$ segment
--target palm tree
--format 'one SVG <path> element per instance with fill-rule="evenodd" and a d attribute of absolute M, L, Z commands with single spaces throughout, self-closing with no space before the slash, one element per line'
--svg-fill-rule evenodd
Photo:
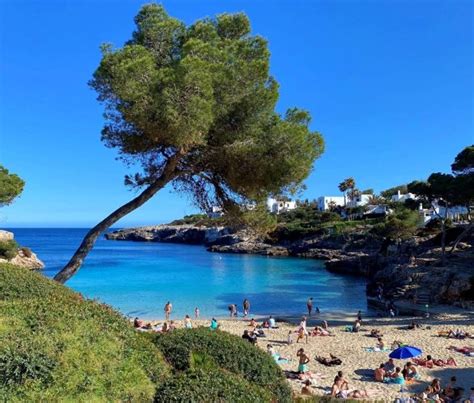
<path fill-rule="evenodd" d="M 344 207 L 345 207 L 347 203 L 347 198 L 346 200 L 347 195 L 347 191 L 350 190 L 351 198 L 353 198 L 354 194 L 355 186 L 355 182 L 354 178 L 350 177 L 349 177 L 339 184 L 338 189 L 343 193 L 344 197 Z"/>

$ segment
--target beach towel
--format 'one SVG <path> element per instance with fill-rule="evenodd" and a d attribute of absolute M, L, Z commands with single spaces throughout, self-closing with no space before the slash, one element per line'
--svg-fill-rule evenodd
<path fill-rule="evenodd" d="M 366 347 L 364 348 L 366 352 L 388 352 L 392 351 L 392 350 L 388 348 L 380 349 L 376 347 Z"/>

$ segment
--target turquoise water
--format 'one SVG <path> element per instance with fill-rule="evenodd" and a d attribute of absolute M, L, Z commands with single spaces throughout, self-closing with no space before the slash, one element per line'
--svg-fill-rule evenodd
<path fill-rule="evenodd" d="M 265 257 L 261 256 L 209 253 L 201 246 L 155 243 L 142 243 L 123 241 L 108 241 L 101 237 L 81 269 L 67 284 L 87 297 L 97 299 L 115 307 L 126 315 L 148 318 L 163 318 L 163 305 L 170 300 L 174 307 L 173 316 L 179 318 L 199 307 L 203 317 L 228 315 L 227 306 L 235 302 L 240 309 L 243 299 L 248 298 L 251 303 L 251 312 L 256 315 L 297 315 L 304 312 L 306 299 L 311 296 L 322 311 L 349 311 L 366 310 L 365 283 L 363 279 L 338 275 L 327 272 L 320 261 L 307 259 Z M 12 229 L 18 242 L 31 248 L 47 264 L 43 274 L 51 278 L 67 262 L 87 230 L 83 229 Z"/>

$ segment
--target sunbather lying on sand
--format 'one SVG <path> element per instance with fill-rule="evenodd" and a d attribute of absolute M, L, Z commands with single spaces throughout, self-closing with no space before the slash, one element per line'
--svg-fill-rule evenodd
<path fill-rule="evenodd" d="M 321 328 L 323 327 L 317 326 L 316 326 L 311 333 L 311 336 L 333 336 L 328 330 Z"/>
<path fill-rule="evenodd" d="M 437 366 L 441 367 L 448 366 L 457 366 L 457 364 L 455 360 L 451 357 L 449 357 L 446 361 L 439 359 L 433 359 L 429 354 L 426 359 L 420 358 L 415 358 L 414 357 L 413 362 L 417 365 L 429 368 L 433 368 L 433 366 Z"/>
<path fill-rule="evenodd" d="M 328 358 L 320 356 L 316 356 L 315 359 L 315 360 L 322 364 L 326 366 L 333 366 L 340 365 L 342 364 L 342 360 L 335 356 L 331 354 L 330 353 L 330 358 Z"/>
<path fill-rule="evenodd" d="M 464 346 L 465 347 L 460 347 L 452 346 L 452 345 L 448 347 L 449 350 L 453 350 L 458 352 L 464 354 L 472 356 L 474 355 L 474 347 Z"/>
<path fill-rule="evenodd" d="M 370 332 L 369 336 L 372 337 L 378 338 L 383 337 L 383 335 L 379 329 L 372 329 Z"/>

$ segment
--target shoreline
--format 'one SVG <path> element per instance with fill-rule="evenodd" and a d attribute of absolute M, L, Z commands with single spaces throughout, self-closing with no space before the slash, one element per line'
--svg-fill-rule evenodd
<path fill-rule="evenodd" d="M 351 389 L 367 390 L 370 400 L 389 401 L 402 396 L 399 385 L 375 382 L 372 377 L 372 371 L 388 359 L 388 352 L 367 352 L 366 348 L 374 347 L 377 339 L 366 335 L 373 328 L 379 329 L 384 336 L 384 342 L 388 345 L 397 340 L 409 345 L 420 347 L 423 351 L 423 358 L 430 354 L 436 359 L 446 360 L 451 357 L 457 361 L 457 367 L 435 367 L 431 369 L 418 367 L 422 380 L 406 386 L 410 394 L 421 393 L 429 382 L 434 378 L 440 378 L 442 386 L 446 385 L 452 375 L 458 378 L 457 384 L 465 389 L 464 396 L 469 397 L 470 388 L 474 386 L 474 358 L 448 349 L 450 345 L 457 347 L 469 346 L 474 347 L 474 339 L 463 340 L 439 337 L 437 332 L 459 328 L 474 335 L 474 317 L 472 313 L 461 314 L 445 313 L 426 319 L 408 317 L 382 318 L 364 317 L 360 333 L 353 333 L 344 331 L 347 322 L 329 322 L 330 329 L 334 337 L 310 336 L 307 344 L 302 342 L 287 345 L 288 331 L 292 332 L 293 340 L 296 340 L 295 323 L 277 321 L 278 329 L 264 329 L 266 337 L 258 339 L 258 348 L 266 349 L 267 344 L 272 344 L 277 352 L 283 357 L 290 359 L 288 363 L 281 365 L 282 371 L 295 371 L 297 367 L 296 351 L 302 346 L 310 357 L 309 369 L 313 375 L 311 389 L 314 395 L 322 396 L 329 391 L 334 377 L 339 370 L 343 371 Z M 218 318 L 221 330 L 239 336 L 246 330 L 250 329 L 249 324 L 250 316 L 244 319 Z M 315 361 L 315 355 L 329 357 L 330 352 L 342 360 L 342 366 L 327 367 Z M 292 388 L 297 395 L 303 386 L 303 382 L 297 379 L 289 379 Z M 322 316 L 309 318 L 307 329 L 311 331 L 315 324 L 321 324 Z M 197 320 L 191 319 L 194 326 L 209 326 L 209 320 L 201 318 Z M 419 329 L 406 330 L 406 326 L 414 319 L 423 326 Z M 183 320 L 170 317 L 178 327 L 184 327 Z M 402 365 L 406 360 L 395 360 L 396 365 Z M 164 319 L 156 322 L 163 323 Z"/>

